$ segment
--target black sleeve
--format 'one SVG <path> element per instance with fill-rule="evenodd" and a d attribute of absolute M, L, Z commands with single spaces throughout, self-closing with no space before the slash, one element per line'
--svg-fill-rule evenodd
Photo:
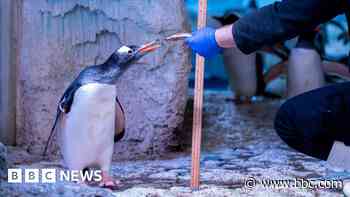
<path fill-rule="evenodd" d="M 257 50 L 266 45 L 272 45 L 278 42 L 290 39 L 304 32 L 312 30 L 320 24 L 325 22 L 346 11 L 347 5 L 346 0 L 284 0 L 279 2 L 263 7 L 244 16 L 235 23 L 234 23 L 232 31 L 237 47 L 243 52 L 248 54 Z"/>

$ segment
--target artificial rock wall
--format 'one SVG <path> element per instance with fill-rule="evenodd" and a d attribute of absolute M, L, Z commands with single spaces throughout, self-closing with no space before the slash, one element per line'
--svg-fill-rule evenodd
<path fill-rule="evenodd" d="M 29 153 L 39 154 L 42 150 L 54 120 L 57 103 L 64 90 L 81 70 L 85 66 L 103 62 L 114 51 L 123 44 L 134 44 L 138 45 L 174 33 L 188 31 L 183 0 L 105 0 L 101 1 L 91 0 L 23 0 L 22 21 L 20 60 L 18 72 L 17 109 L 17 144 L 28 149 Z M 126 135 L 123 140 L 115 145 L 115 159 L 131 159 L 154 156 L 167 152 L 169 146 L 175 145 L 174 132 L 182 122 L 186 99 L 188 75 L 190 69 L 189 52 L 181 42 L 167 44 L 159 50 L 142 59 L 140 63 L 133 66 L 123 75 L 117 84 L 118 96 L 126 111 L 127 128 Z M 51 155 L 58 155 L 57 137 L 50 149 Z"/>

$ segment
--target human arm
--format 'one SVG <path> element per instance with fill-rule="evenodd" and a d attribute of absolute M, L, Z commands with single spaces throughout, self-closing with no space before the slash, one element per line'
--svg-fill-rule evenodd
<path fill-rule="evenodd" d="M 194 34 L 194 36 L 214 36 L 215 44 L 205 42 L 210 39 L 213 40 L 212 37 L 198 39 L 194 37 L 187 39 L 193 42 L 187 42 L 194 51 L 202 55 L 201 52 L 202 47 L 193 48 L 192 46 L 207 46 L 220 49 L 225 48 L 237 47 L 243 52 L 248 54 L 257 50 L 266 45 L 272 45 L 278 42 L 290 39 L 302 33 L 310 31 L 320 24 L 329 20 L 339 14 L 343 13 L 348 5 L 345 0 L 310 0 L 306 1 L 290 0 L 284 0 L 261 8 L 246 15 L 233 24 L 216 30 L 214 34 Z M 215 50 L 209 55 L 213 56 L 219 52 L 219 50 Z M 206 28 L 198 32 L 207 31 Z"/>
<path fill-rule="evenodd" d="M 311 31 L 321 24 L 344 12 L 347 6 L 346 1 L 340 0 L 309 0 L 305 1 L 291 0 L 284 0 L 264 7 L 243 17 L 232 26 L 232 32 L 235 44 L 243 53 L 250 53 L 255 51 L 266 45 L 272 45 L 278 42 L 290 39 L 300 34 Z M 219 29 L 218 32 L 223 31 Z M 215 39 L 222 39 L 219 37 Z"/>

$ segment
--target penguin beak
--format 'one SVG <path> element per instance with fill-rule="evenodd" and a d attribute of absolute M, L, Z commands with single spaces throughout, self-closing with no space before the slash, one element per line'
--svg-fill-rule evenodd
<path fill-rule="evenodd" d="M 139 55 L 144 55 L 150 52 L 154 51 L 159 48 L 161 47 L 160 44 L 155 41 L 153 41 L 151 42 L 141 46 L 138 50 L 137 52 L 141 54 Z"/>

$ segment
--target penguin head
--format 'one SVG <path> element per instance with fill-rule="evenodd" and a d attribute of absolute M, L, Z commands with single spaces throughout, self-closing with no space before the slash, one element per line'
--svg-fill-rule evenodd
<path fill-rule="evenodd" d="M 160 45 L 155 42 L 151 42 L 144 45 L 140 46 L 133 45 L 123 46 L 119 48 L 116 52 L 116 54 L 118 57 L 118 62 L 121 64 L 129 64 L 135 62 L 147 54 L 153 51 L 154 51 L 160 47 Z"/>
<path fill-rule="evenodd" d="M 231 10 L 229 11 L 228 11 L 223 15 L 225 16 L 214 16 L 213 18 L 221 23 L 221 25 L 228 25 L 232 24 L 238 20 L 239 20 L 239 16 L 237 15 L 235 11 Z"/>

